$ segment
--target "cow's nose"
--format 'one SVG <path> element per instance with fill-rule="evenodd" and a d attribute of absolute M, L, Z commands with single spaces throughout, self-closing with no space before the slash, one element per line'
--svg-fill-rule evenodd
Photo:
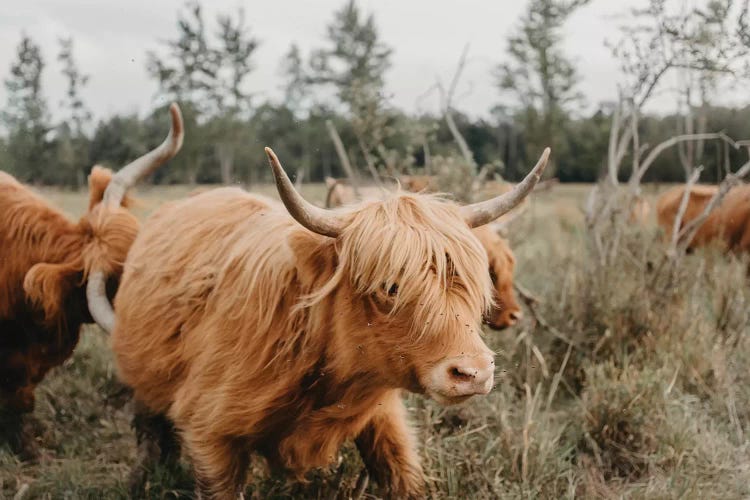
<path fill-rule="evenodd" d="M 445 388 L 448 395 L 460 397 L 489 393 L 492 387 L 494 374 L 494 361 L 490 355 L 479 355 L 477 356 L 462 356 L 454 358 L 444 365 L 444 376 Z"/>
<path fill-rule="evenodd" d="M 522 311 L 518 310 L 514 311 L 509 312 L 509 316 L 510 320 L 514 322 L 514 323 L 522 319 L 523 315 Z"/>

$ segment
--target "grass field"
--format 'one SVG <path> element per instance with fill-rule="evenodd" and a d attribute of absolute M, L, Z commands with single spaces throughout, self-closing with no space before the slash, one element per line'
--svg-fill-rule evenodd
<path fill-rule="evenodd" d="M 623 236 L 623 249 L 613 263 L 604 267 L 593 261 L 581 210 L 589 186 L 564 185 L 534 196 L 529 212 L 515 225 L 511 240 L 518 262 L 516 277 L 541 301 L 519 326 L 502 332 L 486 332 L 487 343 L 497 351 L 498 382 L 489 397 L 474 398 L 461 407 L 445 409 L 414 395 L 408 398 L 411 415 L 418 429 L 431 498 L 750 498 L 750 326 L 745 262 L 713 251 L 697 252 L 672 267 L 664 264 L 664 252 L 655 228 L 630 226 Z M 40 422 L 39 439 L 45 454 L 39 464 L 24 464 L 0 449 L 0 497 L 11 498 L 27 484 L 27 498 L 126 498 L 126 477 L 135 455 L 128 405 L 119 390 L 105 334 L 93 327 L 86 330 L 73 358 L 51 373 L 38 390 L 36 414 Z M 305 485 L 266 475 L 262 462 L 254 463 L 247 497 L 261 498 L 346 498 L 354 485 L 360 465 L 355 452 L 346 447 L 339 471 L 316 471 Z M 189 497 L 193 488 L 186 468 L 179 473 L 158 475 L 149 487 L 150 498 Z M 139 216 L 144 216 L 161 202 L 185 196 L 192 187 L 146 188 L 137 193 Z M 42 193 L 72 216 L 83 212 L 86 194 L 46 190 Z M 312 201 L 321 203 L 324 191 L 321 185 L 308 185 L 302 192 Z M 257 190 L 273 196 L 272 185 Z"/>

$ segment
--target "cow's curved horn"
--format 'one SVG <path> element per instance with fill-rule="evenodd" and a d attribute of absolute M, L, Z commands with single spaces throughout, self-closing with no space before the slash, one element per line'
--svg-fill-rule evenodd
<path fill-rule="evenodd" d="M 90 273 L 88 277 L 86 292 L 89 312 L 96 323 L 109 334 L 113 332 L 115 321 L 115 317 L 113 309 L 106 295 L 106 276 L 102 271 L 96 270 Z"/>
<path fill-rule="evenodd" d="M 539 180 L 547 164 L 550 152 L 550 148 L 546 148 L 535 166 L 529 174 L 509 192 L 488 200 L 468 205 L 461 207 L 461 213 L 468 225 L 473 228 L 484 225 L 496 219 L 516 207 L 533 189 Z"/>
<path fill-rule="evenodd" d="M 272 148 L 266 147 L 265 150 L 272 168 L 278 192 L 283 203 L 292 217 L 303 226 L 313 232 L 326 236 L 336 238 L 346 226 L 344 221 L 329 211 L 315 206 L 305 200 L 295 189 L 291 181 L 285 172 Z"/>
<path fill-rule="evenodd" d="M 118 171 L 112 178 L 106 188 L 103 201 L 109 207 L 119 207 L 127 190 L 136 184 L 136 182 L 154 171 L 161 165 L 175 156 L 179 151 L 182 145 L 184 136 L 184 130 L 181 112 L 177 104 L 173 102 L 170 107 L 171 125 L 169 133 L 161 145 L 130 163 Z M 98 269 L 92 269 L 88 276 L 86 292 L 89 311 L 94 321 L 110 334 L 114 328 L 115 318 L 113 308 L 106 295 L 106 285 L 107 277 L 104 272 Z"/>
<path fill-rule="evenodd" d="M 183 143 L 184 135 L 184 127 L 180 108 L 176 103 L 172 103 L 169 109 L 171 116 L 171 125 L 169 133 L 162 144 L 120 169 L 113 177 L 109 183 L 104 195 L 104 202 L 111 207 L 116 207 L 120 205 L 127 190 L 132 187 L 141 179 L 152 173 L 160 166 L 175 156 L 179 151 Z"/>

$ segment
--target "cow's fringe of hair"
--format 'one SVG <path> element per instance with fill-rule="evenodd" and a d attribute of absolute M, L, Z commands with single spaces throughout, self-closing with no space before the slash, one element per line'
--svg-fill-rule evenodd
<path fill-rule="evenodd" d="M 338 285 L 345 274 L 351 279 L 357 293 L 364 295 L 373 294 L 389 301 L 393 315 L 408 304 L 417 305 L 412 332 L 420 336 L 429 331 L 440 331 L 454 313 L 456 300 L 467 300 L 470 306 L 479 304 L 483 312 L 492 305 L 493 297 L 487 271 L 486 252 L 461 219 L 454 204 L 444 202 L 440 195 L 422 195 L 400 192 L 383 201 L 366 203 L 357 207 L 350 222 L 341 238 L 338 250 L 339 266 L 330 280 L 319 289 L 301 298 L 296 308 L 306 308 L 326 298 Z M 393 284 L 399 288 L 394 297 L 386 297 Z M 439 317 L 434 316 L 435 311 L 444 311 Z"/>
<path fill-rule="evenodd" d="M 110 170 L 95 166 L 89 178 L 90 195 L 89 210 L 76 224 L 72 224 L 62 215 L 34 196 L 27 196 L 27 203 L 17 204 L 16 210 L 8 218 L 8 223 L 14 226 L 6 229 L 9 233 L 15 235 L 14 241 L 18 248 L 28 248 L 31 255 L 36 254 L 41 261 L 30 267 L 23 280 L 23 287 L 29 302 L 44 311 L 46 321 L 52 323 L 58 321 L 67 295 L 72 287 L 82 286 L 91 270 L 95 268 L 103 270 L 108 275 L 120 275 L 127 253 L 138 232 L 139 224 L 136 218 L 122 207 L 112 209 L 106 208 L 99 203 L 112 175 Z M 44 231 L 38 231 L 41 223 L 48 225 Z"/>

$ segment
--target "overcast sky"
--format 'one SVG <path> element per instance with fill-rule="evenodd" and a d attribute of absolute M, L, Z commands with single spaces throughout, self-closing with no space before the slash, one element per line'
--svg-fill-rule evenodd
<path fill-rule="evenodd" d="M 54 114 L 66 87 L 56 58 L 59 37 L 74 36 L 75 56 L 81 69 L 92 77 L 83 96 L 97 119 L 124 112 L 145 113 L 155 105 L 156 84 L 145 71 L 146 51 L 159 48 L 159 41 L 174 36 L 177 13 L 183 4 L 183 0 L 131 0 L 118 2 L 102 0 L 2 0 L 0 20 L 0 76 L 6 78 L 23 30 L 41 45 L 45 59 L 44 89 Z M 492 70 L 505 56 L 506 40 L 525 7 L 526 1 L 504 0 L 359 0 L 366 12 L 373 12 L 384 41 L 394 48 L 392 67 L 387 75 L 387 90 L 394 105 L 409 111 L 436 109 L 437 97 L 418 100 L 439 76 L 446 81 L 451 77 L 464 45 L 470 43 L 470 54 L 456 106 L 474 116 L 487 116 L 491 108 L 501 100 L 493 81 Z M 245 7 L 247 23 L 262 43 L 255 56 L 256 69 L 247 80 L 247 90 L 275 99 L 280 97 L 279 63 L 291 43 L 295 42 L 306 52 L 323 44 L 326 26 L 345 0 L 213 0 L 203 2 L 207 18 L 212 24 L 217 12 L 235 11 L 240 6 Z M 576 60 L 582 78 L 580 88 L 590 105 L 614 98 L 619 72 L 604 41 L 617 39 L 618 16 L 631 6 L 643 4 L 645 0 L 594 0 L 590 5 L 579 10 L 567 23 L 566 52 Z M 655 106 L 666 110 L 672 106 L 673 98 L 660 97 Z M 5 88 L 0 88 L 0 106 L 6 102 Z"/>

